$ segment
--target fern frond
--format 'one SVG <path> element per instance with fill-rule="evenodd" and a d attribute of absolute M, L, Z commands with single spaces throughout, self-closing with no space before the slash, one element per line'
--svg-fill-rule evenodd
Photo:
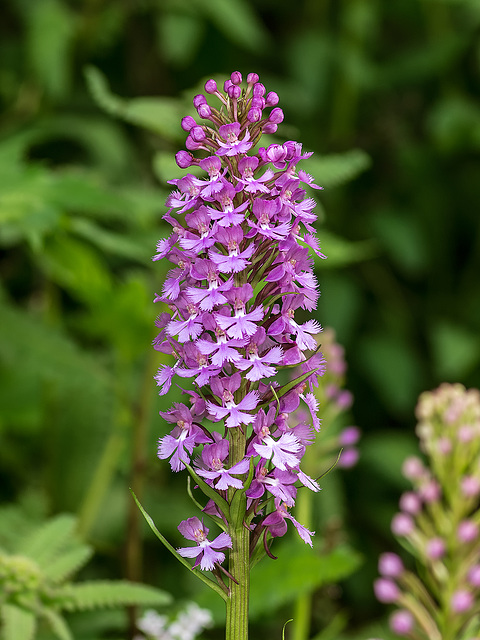
<path fill-rule="evenodd" d="M 32 521 L 25 513 L 23 509 L 19 504 L 7 505 L 0 507 L 0 545 L 7 548 L 10 552 L 14 548 L 19 538 L 28 534 L 32 529 Z"/>
<path fill-rule="evenodd" d="M 32 640 L 35 634 L 36 628 L 36 621 L 35 616 L 32 612 L 10 604 L 3 604 L 0 608 L 0 615 L 2 623 L 2 640 Z"/>
<path fill-rule="evenodd" d="M 93 554 L 93 549 L 86 545 L 78 543 L 70 549 L 63 552 L 49 564 L 43 568 L 44 575 L 55 583 L 61 583 L 68 579 L 77 571 L 86 564 Z"/>
<path fill-rule="evenodd" d="M 69 514 L 61 514 L 51 519 L 20 542 L 16 552 L 34 559 L 43 570 L 54 560 L 60 551 L 69 541 L 74 531 L 76 524 L 76 517 Z"/>
<path fill-rule="evenodd" d="M 61 607 L 69 611 L 91 609 L 98 607 L 111 607 L 129 605 L 151 606 L 169 604 L 172 598 L 169 594 L 159 589 L 141 584 L 125 581 L 94 581 L 66 585 L 57 591 L 56 598 Z"/>

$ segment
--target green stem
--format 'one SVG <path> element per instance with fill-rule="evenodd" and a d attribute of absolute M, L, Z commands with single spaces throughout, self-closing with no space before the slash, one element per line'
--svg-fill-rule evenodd
<path fill-rule="evenodd" d="M 248 640 L 249 581 L 250 567 L 249 547 L 250 543 L 250 530 L 245 526 L 246 506 L 246 497 L 244 493 L 230 487 L 228 497 L 230 504 L 229 534 L 232 540 L 232 548 L 229 554 L 229 573 L 235 578 L 229 580 L 229 593 L 226 603 L 226 640 Z M 231 465 L 244 458 L 245 452 L 246 437 L 240 428 L 231 428 L 229 432 L 230 447 L 229 456 Z"/>

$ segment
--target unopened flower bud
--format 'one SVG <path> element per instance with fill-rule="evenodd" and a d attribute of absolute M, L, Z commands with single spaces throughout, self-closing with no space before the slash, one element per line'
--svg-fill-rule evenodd
<path fill-rule="evenodd" d="M 465 589 L 459 589 L 453 593 L 450 602 L 452 609 L 455 613 L 463 613 L 471 609 L 474 603 L 474 599 L 473 594 L 469 591 Z"/>
<path fill-rule="evenodd" d="M 259 81 L 259 77 L 257 73 L 249 73 L 247 76 L 247 83 L 250 84 L 254 84 L 258 82 Z"/>
<path fill-rule="evenodd" d="M 380 555 L 378 565 L 378 569 L 380 574 L 385 577 L 397 578 L 402 574 L 404 570 L 404 566 L 402 560 L 396 553 L 387 552 Z"/>
<path fill-rule="evenodd" d="M 446 550 L 446 546 L 444 540 L 438 537 L 436 537 L 428 541 L 426 545 L 426 553 L 429 558 L 433 560 L 439 559 L 444 556 Z"/>
<path fill-rule="evenodd" d="M 468 580 L 471 585 L 476 588 L 480 588 L 480 564 L 477 564 L 472 566 L 468 573 Z"/>
<path fill-rule="evenodd" d="M 184 131 L 188 132 L 197 124 L 194 118 L 190 116 L 187 116 L 181 119 L 181 126 Z"/>
<path fill-rule="evenodd" d="M 216 80 L 210 79 L 205 83 L 204 89 L 205 88 L 206 93 L 210 94 L 214 94 L 217 90 L 217 85 L 215 81 Z"/>
<path fill-rule="evenodd" d="M 439 500 L 441 496 L 441 488 L 439 484 L 436 480 L 431 479 L 419 488 L 419 494 L 422 499 L 427 503 L 431 503 L 435 502 Z"/>
<path fill-rule="evenodd" d="M 400 497 L 399 505 L 401 510 L 414 515 L 418 514 L 421 510 L 422 506 L 422 501 L 418 494 L 412 491 L 406 492 Z"/>
<path fill-rule="evenodd" d="M 224 83 L 224 90 L 227 94 L 228 92 L 229 87 L 231 87 L 233 83 L 232 83 L 230 79 L 226 79 Z"/>
<path fill-rule="evenodd" d="M 279 101 L 279 97 L 277 93 L 276 93 L 272 91 L 267 94 L 266 99 L 266 105 L 270 107 L 277 105 Z"/>
<path fill-rule="evenodd" d="M 353 400 L 353 394 L 349 390 L 343 389 L 337 395 L 335 399 L 335 404 L 339 410 L 344 411 L 351 407 Z"/>
<path fill-rule="evenodd" d="M 284 119 L 284 115 L 282 109 L 278 107 L 277 107 L 273 109 L 272 110 L 269 116 L 269 122 L 277 124 L 281 123 Z"/>
<path fill-rule="evenodd" d="M 473 476 L 464 476 L 461 481 L 461 490 L 464 496 L 468 498 L 469 497 L 476 497 L 480 492 L 480 481 L 477 477 Z"/>
<path fill-rule="evenodd" d="M 424 466 L 421 460 L 418 457 L 412 456 L 407 458 L 404 462 L 402 466 L 402 472 L 405 477 L 410 480 L 417 480 L 421 478 L 424 474 L 425 470 Z"/>
<path fill-rule="evenodd" d="M 201 148 L 203 148 L 201 144 L 193 139 L 191 135 L 189 134 L 186 139 L 185 144 L 186 148 L 190 150 L 197 150 Z"/>
<path fill-rule="evenodd" d="M 374 590 L 376 598 L 381 602 L 386 603 L 393 603 L 397 601 L 400 596 L 400 591 L 396 583 L 389 579 L 385 578 L 378 578 L 374 583 Z"/>
<path fill-rule="evenodd" d="M 211 114 L 211 109 L 209 105 L 205 103 L 206 104 L 201 104 L 197 109 L 198 114 L 201 118 L 206 119 L 210 118 Z"/>
<path fill-rule="evenodd" d="M 193 102 L 194 107 L 197 108 L 202 104 L 204 104 L 207 102 L 206 98 L 203 94 L 199 94 L 194 97 Z"/>
<path fill-rule="evenodd" d="M 262 110 L 258 108 L 253 107 L 248 111 L 247 118 L 250 122 L 257 122 L 261 120 L 262 114 Z"/>
<path fill-rule="evenodd" d="M 230 77 L 231 81 L 234 85 L 240 85 L 242 82 L 242 75 L 239 71 L 235 71 L 233 72 L 232 72 Z"/>
<path fill-rule="evenodd" d="M 193 139 L 195 142 L 199 142 L 203 141 L 206 137 L 206 134 L 204 128 L 200 126 L 194 126 L 190 131 L 190 135 Z"/>
<path fill-rule="evenodd" d="M 389 624 L 392 631 L 396 634 L 401 636 L 405 636 L 409 634 L 412 630 L 414 626 L 414 621 L 413 617 L 409 611 L 405 610 L 398 610 L 392 614 L 389 620 Z"/>
<path fill-rule="evenodd" d="M 357 443 L 360 437 L 360 429 L 356 426 L 349 426 L 342 430 L 339 436 L 339 444 L 342 446 L 349 446 L 353 445 Z"/>
<path fill-rule="evenodd" d="M 257 82 L 254 87 L 253 90 L 253 95 L 256 97 L 263 97 L 266 91 L 264 85 L 261 83 Z"/>
<path fill-rule="evenodd" d="M 463 520 L 459 525 L 457 531 L 457 536 L 459 541 L 466 543 L 471 542 L 477 539 L 479 531 L 479 528 L 477 524 L 471 520 Z"/>
<path fill-rule="evenodd" d="M 236 85 L 232 85 L 228 87 L 227 92 L 228 96 L 232 99 L 236 99 L 240 98 L 241 94 L 241 88 Z"/>
<path fill-rule="evenodd" d="M 277 124 L 273 123 L 266 123 L 262 128 L 262 132 L 266 134 L 272 134 L 276 132 L 278 128 Z"/>
<path fill-rule="evenodd" d="M 251 101 L 251 107 L 255 107 L 263 110 L 265 107 L 265 100 L 261 97 L 253 97 Z"/>
<path fill-rule="evenodd" d="M 338 466 L 341 468 L 350 468 L 354 466 L 358 461 L 359 457 L 359 453 L 357 449 L 353 448 L 350 448 L 343 450 L 338 461 Z"/>
<path fill-rule="evenodd" d="M 391 527 L 393 533 L 398 536 L 402 537 L 410 535 L 413 531 L 415 526 L 413 520 L 410 515 L 403 513 L 397 513 L 392 520 Z"/>
<path fill-rule="evenodd" d="M 191 154 L 186 151 L 182 150 L 179 150 L 175 156 L 175 159 L 178 166 L 183 169 L 191 166 L 192 162 L 193 159 Z"/>

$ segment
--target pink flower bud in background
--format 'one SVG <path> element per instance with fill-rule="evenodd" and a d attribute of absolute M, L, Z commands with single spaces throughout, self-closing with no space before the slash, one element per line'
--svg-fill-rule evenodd
<path fill-rule="evenodd" d="M 480 481 L 477 477 L 469 475 L 471 476 L 464 476 L 461 480 L 461 490 L 464 496 L 468 498 L 469 497 L 476 497 L 480 492 Z"/>
<path fill-rule="evenodd" d="M 385 577 L 397 578 L 402 574 L 404 570 L 404 566 L 402 561 L 400 557 L 396 554 L 391 552 L 387 552 L 380 555 L 378 563 L 378 569 L 380 574 Z"/>
<path fill-rule="evenodd" d="M 434 559 L 439 559 L 444 556 L 446 550 L 446 546 L 444 540 L 438 537 L 435 537 L 428 541 L 426 545 L 426 550 L 427 556 L 431 559 L 436 560 Z"/>
<path fill-rule="evenodd" d="M 459 525 L 457 531 L 457 536 L 459 541 L 466 543 L 471 542 L 477 539 L 479 531 L 478 525 L 471 520 L 463 520 Z"/>
<path fill-rule="evenodd" d="M 458 428 L 457 434 L 458 440 L 463 443 L 467 443 L 471 441 L 475 436 L 475 432 L 472 426 L 468 425 L 463 425 Z"/>
<path fill-rule="evenodd" d="M 473 594 L 469 591 L 465 589 L 459 589 L 453 593 L 450 602 L 452 610 L 456 613 L 463 613 L 471 609 L 474 603 L 474 599 Z"/>
<path fill-rule="evenodd" d="M 436 480 L 431 479 L 419 488 L 419 494 L 423 501 L 427 503 L 435 502 L 439 500 L 441 496 L 441 488 L 439 484 Z"/>
<path fill-rule="evenodd" d="M 352 406 L 353 400 L 353 396 L 351 392 L 347 390 L 343 390 L 338 393 L 336 399 L 336 403 L 337 407 L 341 410 L 346 410 Z"/>
<path fill-rule="evenodd" d="M 403 493 L 400 498 L 399 505 L 401 510 L 410 514 L 415 515 L 421 511 L 422 507 L 422 501 L 418 494 L 412 491 Z"/>
<path fill-rule="evenodd" d="M 412 533 L 415 527 L 414 522 L 410 515 L 403 513 L 399 513 L 394 516 L 391 525 L 391 529 L 394 534 L 400 537 L 408 536 Z"/>
<path fill-rule="evenodd" d="M 205 84 L 205 89 L 206 93 L 212 94 L 216 92 L 217 90 L 217 86 L 216 82 L 212 79 L 209 79 Z"/>
<path fill-rule="evenodd" d="M 396 583 L 391 580 L 384 578 L 380 578 L 374 581 L 374 590 L 376 598 L 381 602 L 386 603 L 393 603 L 397 601 L 400 596 L 400 591 Z"/>
<path fill-rule="evenodd" d="M 415 480 L 419 479 L 424 475 L 425 469 L 422 461 L 418 457 L 412 456 L 407 458 L 404 462 L 402 466 L 402 472 L 405 477 L 410 480 Z"/>
<path fill-rule="evenodd" d="M 480 564 L 475 564 L 477 565 L 472 566 L 468 573 L 468 580 L 469 582 L 473 587 L 480 588 Z"/>
<path fill-rule="evenodd" d="M 437 448 L 440 454 L 447 455 L 451 452 L 452 448 L 452 443 L 450 439 L 446 437 L 441 437 L 437 442 Z"/>
<path fill-rule="evenodd" d="M 389 624 L 392 631 L 396 634 L 402 636 L 408 635 L 412 630 L 414 626 L 414 620 L 412 615 L 406 610 L 398 610 L 392 614 L 389 620 Z"/>
<path fill-rule="evenodd" d="M 359 453 L 357 449 L 353 448 L 349 448 L 342 451 L 340 457 L 338 461 L 338 466 L 341 468 L 350 468 L 354 466 L 358 461 L 359 457 Z"/>
<path fill-rule="evenodd" d="M 344 429 L 339 435 L 339 444 L 342 446 L 350 446 L 355 444 L 358 442 L 361 433 L 359 428 L 355 426 L 349 426 Z"/>

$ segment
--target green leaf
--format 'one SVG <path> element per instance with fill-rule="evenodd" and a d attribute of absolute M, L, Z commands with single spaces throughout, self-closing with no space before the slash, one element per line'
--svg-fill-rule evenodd
<path fill-rule="evenodd" d="M 62 607 L 69 611 L 91 609 L 101 607 L 115 607 L 128 605 L 147 606 L 163 606 L 172 603 L 172 597 L 167 593 L 157 588 L 137 583 L 125 581 L 93 581 L 66 585 L 57 591 L 57 598 Z"/>
<path fill-rule="evenodd" d="M 323 585 L 337 582 L 345 578 L 355 571 L 360 565 L 360 556 L 348 546 L 339 546 L 329 554 L 321 555 L 312 550 L 309 546 L 292 541 L 281 545 L 273 550 L 278 557 L 275 561 L 264 561 L 253 569 L 251 582 L 250 615 L 252 619 L 258 619 L 267 612 L 271 612 L 304 594 L 309 593 Z"/>
<path fill-rule="evenodd" d="M 76 524 L 76 517 L 69 514 L 61 514 L 51 519 L 20 542 L 16 550 L 17 553 L 27 556 L 35 560 L 42 569 L 46 568 L 57 556 L 61 550 L 69 541 L 74 531 Z"/>
<path fill-rule="evenodd" d="M 478 333 L 467 328 L 447 321 L 440 321 L 433 326 L 431 333 L 431 341 L 435 363 L 435 369 L 440 379 L 445 380 L 452 380 L 462 379 L 473 371 L 478 365 L 480 361 L 480 338 Z"/>
<path fill-rule="evenodd" d="M 352 242 L 329 231 L 322 229 L 319 234 L 322 250 L 328 258 L 326 259 L 320 258 L 314 254 L 315 268 L 324 269 L 338 268 L 373 258 L 378 252 L 376 241 L 369 240 Z"/>
<path fill-rule="evenodd" d="M 70 86 L 70 74 L 71 48 L 76 27 L 74 15 L 69 9 L 67 4 L 58 0 L 38 0 L 30 4 L 26 14 L 28 28 L 27 33 L 27 50 L 30 64 L 39 82 L 52 98 L 61 98 L 68 94 Z"/>
<path fill-rule="evenodd" d="M 244 0 L 209 0 L 207 3 L 200 0 L 195 0 L 198 10 L 208 17 L 223 33 L 227 39 L 250 51 L 258 53 L 265 50 L 267 46 L 272 41 L 269 33 L 264 27 L 251 5 Z"/>
<path fill-rule="evenodd" d="M 36 628 L 36 622 L 35 615 L 31 612 L 20 608 L 14 605 L 4 604 L 0 608 L 0 617 L 3 624 L 3 629 L 2 640 L 32 640 L 35 634 Z"/>
<path fill-rule="evenodd" d="M 159 17 L 157 24 L 158 37 L 158 44 L 162 52 L 162 57 L 178 67 L 185 67 L 193 60 L 198 50 L 205 28 L 204 22 L 200 19 L 198 15 L 190 15 L 186 13 L 168 12 Z"/>
<path fill-rule="evenodd" d="M 150 247 L 144 243 L 136 242 L 129 236 L 105 230 L 94 222 L 83 218 L 73 218 L 70 224 L 70 228 L 74 233 L 96 245 L 102 252 L 106 252 L 145 264 L 150 264 L 152 251 Z"/>
<path fill-rule="evenodd" d="M 152 519 L 142 506 L 133 492 L 132 490 L 131 492 L 138 507 L 142 513 L 149 526 L 158 539 L 162 542 L 167 549 L 175 556 L 177 560 L 193 573 L 203 582 L 219 595 L 225 601 L 227 597 L 225 593 L 219 585 L 205 575 L 202 571 L 192 567 L 186 559 L 178 553 L 175 549 L 158 530 Z"/>
<path fill-rule="evenodd" d="M 169 140 L 176 142 L 182 139 L 183 133 L 180 125 L 181 119 L 184 115 L 181 103 L 176 99 L 165 97 L 145 97 L 128 100 L 120 98 L 111 92 L 105 76 L 95 67 L 90 66 L 85 69 L 86 80 L 93 97 L 104 110 L 114 116 L 136 125 L 141 126 L 154 132 Z"/>
<path fill-rule="evenodd" d="M 347 152 L 338 154 L 331 154 L 320 158 L 315 155 L 308 160 L 308 166 L 306 170 L 315 177 L 315 181 L 318 185 L 330 188 L 344 184 L 350 181 L 369 168 L 371 164 L 371 158 L 362 150 L 358 149 L 354 149 Z"/>

